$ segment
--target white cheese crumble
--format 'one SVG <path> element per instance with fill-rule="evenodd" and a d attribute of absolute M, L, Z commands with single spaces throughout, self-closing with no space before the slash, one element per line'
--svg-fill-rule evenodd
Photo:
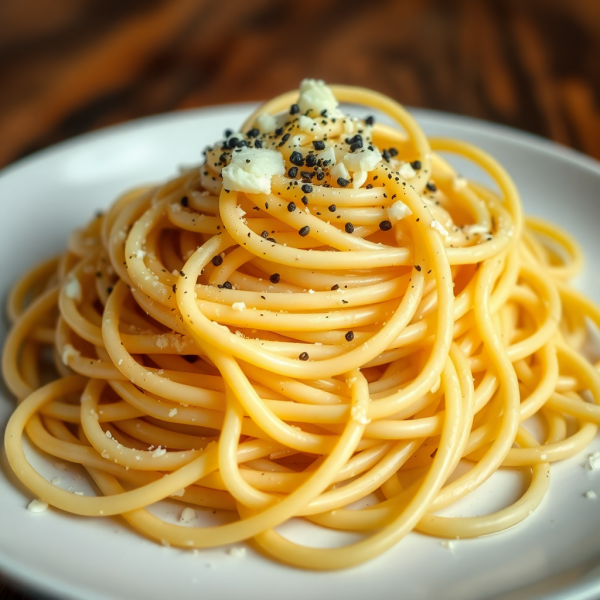
<path fill-rule="evenodd" d="M 196 514 L 194 510 L 189 507 L 187 507 L 183 509 L 183 510 L 180 517 L 180 522 L 188 524 L 189 523 L 196 518 Z"/>
<path fill-rule="evenodd" d="M 106 430 L 105 434 L 108 439 L 112 439 L 113 436 L 112 435 L 110 431 L 111 430 Z"/>
<path fill-rule="evenodd" d="M 246 549 L 242 547 L 232 547 L 227 550 L 226 553 L 231 556 L 238 558 L 244 558 L 246 554 Z"/>
<path fill-rule="evenodd" d="M 365 171 L 358 171 L 354 173 L 352 183 L 354 189 L 359 189 L 366 181 L 368 177 L 368 173 Z"/>
<path fill-rule="evenodd" d="M 176 497 L 180 497 L 184 495 L 185 493 L 185 488 L 183 488 L 179 490 L 170 495 Z"/>
<path fill-rule="evenodd" d="M 227 190 L 248 193 L 258 193 L 269 194 L 271 190 L 271 178 L 275 175 L 283 175 L 285 171 L 283 156 L 275 150 L 244 147 L 233 152 L 231 163 L 222 169 L 223 187 Z"/>
<path fill-rule="evenodd" d="M 304 79 L 300 85 L 300 94 L 298 103 L 301 113 L 305 113 L 311 109 L 320 115 L 325 109 L 327 117 L 341 118 L 345 115 L 338 109 L 338 102 L 330 88 L 322 80 L 308 79 Z"/>
<path fill-rule="evenodd" d="M 451 540 L 446 540 L 439 542 L 440 545 L 447 549 L 451 551 L 454 551 L 455 544 L 456 543 Z"/>
<path fill-rule="evenodd" d="M 166 453 L 166 449 L 164 449 L 159 446 L 152 454 L 152 458 L 156 458 L 164 456 Z"/>
<path fill-rule="evenodd" d="M 38 513 L 45 512 L 48 508 L 48 503 L 42 500 L 34 499 L 27 505 L 27 510 L 32 513 Z"/>
<path fill-rule="evenodd" d="M 79 302 L 82 300 L 82 292 L 81 285 L 79 281 L 75 276 L 65 284 L 64 288 L 65 294 L 67 297 Z"/>
<path fill-rule="evenodd" d="M 80 352 L 74 348 L 71 344 L 67 344 L 63 347 L 62 356 L 62 363 L 68 366 L 69 358 L 76 358 L 80 356 Z"/>
<path fill-rule="evenodd" d="M 136 258 L 141 259 L 142 259 L 146 256 L 146 252 L 143 250 L 137 250 L 136 254 Z"/>
<path fill-rule="evenodd" d="M 432 220 L 431 224 L 431 228 L 432 228 L 439 232 L 442 236 L 442 237 L 447 238 L 449 234 L 447 230 L 442 226 L 442 224 L 435 220 Z"/>
<path fill-rule="evenodd" d="M 588 460 L 586 464 L 586 468 L 589 470 L 596 470 L 600 469 L 600 451 L 597 451 L 589 455 Z"/>
<path fill-rule="evenodd" d="M 309 133 L 316 128 L 318 128 L 318 124 L 316 121 L 305 115 L 300 115 L 298 123 L 300 130 Z"/>
<path fill-rule="evenodd" d="M 413 168 L 409 163 L 406 163 L 400 168 L 399 173 L 403 178 L 407 180 L 413 178 L 416 174 L 415 170 Z"/>
<path fill-rule="evenodd" d="M 350 177 L 349 172 L 346 166 L 343 162 L 340 162 L 331 169 L 330 173 L 332 178 L 336 180 L 340 177 L 349 181 Z"/>
<path fill-rule="evenodd" d="M 174 416 L 178 413 L 178 409 L 177 408 L 173 408 L 168 412 L 169 417 L 173 417 Z"/>
<path fill-rule="evenodd" d="M 167 337 L 165 334 L 160 334 L 162 335 L 157 336 L 156 342 L 156 346 L 159 348 L 164 348 L 168 346 L 169 344 Z"/>
<path fill-rule="evenodd" d="M 360 152 L 349 153 L 345 155 L 343 160 L 347 167 L 351 171 L 371 171 L 380 163 L 382 156 L 380 152 L 375 148 L 372 150 L 367 148 L 359 151 Z"/>
<path fill-rule="evenodd" d="M 387 210 L 389 218 L 397 221 L 401 220 L 406 217 L 412 215 L 412 212 L 408 206 L 402 201 L 398 200 L 391 205 Z"/>
<path fill-rule="evenodd" d="M 349 171 L 354 173 L 353 184 L 353 188 L 357 189 L 363 185 L 367 178 L 369 172 L 373 170 L 380 162 L 382 157 L 380 152 L 376 149 L 372 150 L 368 149 L 363 149 L 359 152 L 351 153 L 344 155 L 343 162 Z"/>
<path fill-rule="evenodd" d="M 259 116 L 256 121 L 258 127 L 262 133 L 270 133 L 274 132 L 277 127 L 277 122 L 276 118 L 272 115 L 266 113 Z"/>
<path fill-rule="evenodd" d="M 597 494 L 592 490 L 590 490 L 584 493 L 584 497 L 587 499 L 593 499 L 591 500 L 597 499 Z"/>
<path fill-rule="evenodd" d="M 346 136 L 351 136 L 355 131 L 356 121 L 349 117 L 348 117 L 343 120 L 343 122 L 344 132 Z"/>
<path fill-rule="evenodd" d="M 246 309 L 246 306 L 244 302 L 236 302 L 232 304 L 232 309 L 240 312 Z"/>

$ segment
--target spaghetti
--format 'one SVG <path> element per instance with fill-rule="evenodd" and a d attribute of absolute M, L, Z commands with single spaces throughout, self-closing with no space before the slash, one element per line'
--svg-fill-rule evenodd
<path fill-rule="evenodd" d="M 66 253 L 33 269 L 14 286 L 7 309 L 13 325 L 2 355 L 4 379 L 19 401 L 4 435 L 7 455 L 15 474 L 37 497 L 59 509 L 83 516 L 120 516 L 146 536 L 179 547 L 206 548 L 247 540 L 270 557 L 306 569 L 340 569 L 377 557 L 412 530 L 444 538 L 467 538 L 501 531 L 524 520 L 540 504 L 549 485 L 550 463 L 576 454 L 592 440 L 600 422 L 600 377 L 581 352 L 589 338 L 588 319 L 600 327 L 600 310 L 567 284 L 583 263 L 580 251 L 573 239 L 547 223 L 523 218 L 517 190 L 503 168 L 480 149 L 454 139 L 427 139 L 411 116 L 394 101 L 371 91 L 304 80 L 299 91 L 278 96 L 252 114 L 239 133 L 227 132 L 225 140 L 206 150 L 205 163 L 160 186 L 137 189 L 120 197 L 107 213 L 71 235 Z M 529 488 L 517 502 L 492 515 L 466 518 L 441 517 L 436 512 L 463 498 L 504 467 L 520 467 L 531 476 Z M 37 448 L 62 460 L 83 465 L 101 494 L 81 497 L 51 484 L 33 469 L 22 450 L 24 432 Z M 274 528 L 295 516 L 327 528 L 363 532 L 363 540 L 342 548 L 307 548 L 282 537 Z M 238 517 L 226 525 L 194 527 L 163 522 L 145 508 L 166 497 L 202 509 L 228 511 Z M 497 191 L 459 177 L 440 153 L 456 154 L 475 163 L 494 180 Z M 365 105 L 387 113 L 399 128 L 343 115 L 337 101 Z M 543 433 L 531 434 L 523 422 L 537 418 Z M 48 384 L 48 359 L 51 353 L 55 373 Z"/>

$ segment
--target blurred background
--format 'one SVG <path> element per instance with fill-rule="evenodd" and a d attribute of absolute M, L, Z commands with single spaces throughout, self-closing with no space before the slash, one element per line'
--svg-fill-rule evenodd
<path fill-rule="evenodd" d="M 262 100 L 296 87 L 303 77 L 322 78 L 329 82 L 366 86 L 388 94 L 405 104 L 473 116 L 523 129 L 575 148 L 600 160 L 600 0 L 304 0 L 300 3 L 264 0 L 0 0 L 0 167 L 54 143 L 94 129 L 161 112 L 249 100 Z M 0 600 L 15 600 L 28 597 L 7 587 L 0 574 Z"/>
<path fill-rule="evenodd" d="M 97 128 L 156 113 L 215 104 L 264 99 L 297 86 L 302 77 L 318 77 L 330 82 L 364 85 L 388 94 L 405 104 L 468 115 L 510 125 L 550 138 L 600 159 L 600 0 L 304 0 L 300 3 L 269 0 L 0 0 L 0 167 L 60 140 Z"/>

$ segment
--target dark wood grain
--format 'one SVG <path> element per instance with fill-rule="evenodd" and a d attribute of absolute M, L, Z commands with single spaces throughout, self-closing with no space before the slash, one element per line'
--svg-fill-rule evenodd
<path fill-rule="evenodd" d="M 0 0 L 0 167 L 55 142 L 93 129 L 160 112 L 184 108 L 267 98 L 296 86 L 302 77 L 319 77 L 331 82 L 361 85 L 376 89 L 406 104 L 474 116 L 533 132 L 600 158 L 600 0 L 305 0 L 301 3 L 258 0 Z M 26 597 L 5 587 L 0 577 L 0 599 L 16 600 Z"/>
<path fill-rule="evenodd" d="M 304 0 L 301 10 L 288 3 L 269 0 L 216 2 L 207 0 L 143 0 L 93 2 L 89 0 L 4 0 L 0 4 L 0 72 L 3 90 L 0 98 L 0 164 L 6 164 L 37 149 L 88 130 L 142 116 L 175 109 L 246 100 L 260 100 L 296 86 L 305 75 L 375 88 L 409 105 L 427 107 L 483 118 L 531 131 L 600 158 L 600 4 L 595 0 L 486 0 L 371 0 Z"/>

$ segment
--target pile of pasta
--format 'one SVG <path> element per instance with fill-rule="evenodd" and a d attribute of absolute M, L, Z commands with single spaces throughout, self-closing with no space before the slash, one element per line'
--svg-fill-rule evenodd
<path fill-rule="evenodd" d="M 412 530 L 450 540 L 500 532 L 526 519 L 542 501 L 549 485 L 550 464 L 580 452 L 595 437 L 600 419 L 600 380 L 597 369 L 583 353 L 591 338 L 590 322 L 600 326 L 600 309 L 567 284 L 582 266 L 582 255 L 572 238 L 548 223 L 524 218 L 517 190 L 502 166 L 481 150 L 461 141 L 426 137 L 413 118 L 392 99 L 361 88 L 331 86 L 338 101 L 367 106 L 390 116 L 396 128 L 365 119 L 313 115 L 317 128 L 300 127 L 296 91 L 274 98 L 255 111 L 239 131 L 206 151 L 206 162 L 165 183 L 124 193 L 109 210 L 69 237 L 67 252 L 32 269 L 14 287 L 7 306 L 13 324 L 2 355 L 4 379 L 19 402 L 6 429 L 5 446 L 12 470 L 34 495 L 57 509 L 91 517 L 119 515 L 146 537 L 181 548 L 210 548 L 244 541 L 278 561 L 309 569 L 340 569 L 366 561 L 386 551 Z M 459 518 L 435 514 L 475 491 L 499 469 L 520 467 L 531 481 L 517 502 L 491 515 Z M 223 187 L 222 171 L 238 148 L 274 148 L 284 157 L 286 173 L 272 176 L 270 193 L 245 193 Z M 30 465 L 23 451 L 24 433 L 37 448 L 58 459 L 84 466 L 99 495 L 81 496 L 51 484 Z M 325 528 L 364 533 L 360 541 L 337 548 L 304 547 L 282 536 L 275 528 L 295 516 Z M 336 177 L 314 148 L 348 152 L 355 143 L 382 152 L 379 164 L 360 176 Z M 197 511 L 230 511 L 230 522 L 207 527 L 164 522 L 145 508 L 167 497 Z M 459 177 L 442 154 L 471 160 L 495 182 L 493 189 Z M 263 116 L 274 114 L 280 127 L 267 133 L 259 128 Z M 535 433 L 523 423 L 537 418 Z"/>

